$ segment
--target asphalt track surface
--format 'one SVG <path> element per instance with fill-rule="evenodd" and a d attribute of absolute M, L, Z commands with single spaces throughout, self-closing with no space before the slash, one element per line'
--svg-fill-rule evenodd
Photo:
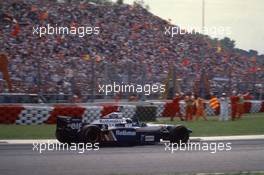
<path fill-rule="evenodd" d="M 223 141 L 226 142 L 231 142 L 232 150 L 230 151 L 222 151 L 214 154 L 209 151 L 177 151 L 172 154 L 170 150 L 165 151 L 165 147 L 164 143 L 156 145 L 127 147 L 102 147 L 97 151 L 87 151 L 83 154 L 80 154 L 76 151 L 46 151 L 41 154 L 37 151 L 32 151 L 33 145 L 0 144 L 0 174 L 7 175 L 17 175 L 21 174 L 26 175 L 41 175 L 58 174 L 65 175 L 84 174 L 88 175 L 105 174 L 158 174 L 181 173 L 199 173 L 222 172 L 260 171 L 264 171 L 264 140 L 244 140 L 238 141 Z"/>

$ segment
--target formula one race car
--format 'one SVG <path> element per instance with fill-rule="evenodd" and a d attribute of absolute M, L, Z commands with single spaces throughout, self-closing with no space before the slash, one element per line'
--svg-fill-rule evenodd
<path fill-rule="evenodd" d="M 151 124 L 147 124 L 139 122 L 136 118 L 124 118 L 120 112 L 114 112 L 109 114 L 103 118 L 96 120 L 91 123 L 83 123 L 82 119 L 62 116 L 58 116 L 57 120 L 56 137 L 60 142 L 65 143 L 99 143 L 100 145 L 107 144 L 130 145 L 137 145 L 154 144 L 160 142 L 162 138 L 162 140 L 166 140 L 175 143 L 185 143 L 189 141 L 189 136 L 192 131 L 182 125 L 169 125 Z"/>

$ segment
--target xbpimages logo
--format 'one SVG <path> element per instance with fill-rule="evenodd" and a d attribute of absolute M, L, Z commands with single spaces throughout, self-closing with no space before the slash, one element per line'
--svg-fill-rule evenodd
<path fill-rule="evenodd" d="M 172 154 L 177 151 L 200 151 L 209 152 L 214 154 L 218 152 L 225 151 L 231 151 L 232 147 L 230 142 L 223 143 L 225 142 L 192 142 L 188 141 L 187 143 L 182 143 L 181 141 L 178 143 L 164 143 L 165 147 L 165 151 L 168 152 L 172 153 Z"/>
<path fill-rule="evenodd" d="M 33 146 L 32 150 L 35 151 L 39 152 L 41 154 L 45 152 L 58 151 L 76 151 L 81 154 L 85 153 L 87 151 L 98 151 L 99 149 L 99 143 L 70 143 L 72 144 L 64 143 L 54 143 L 49 141 L 47 142 L 38 142 L 34 143 L 33 141 L 32 147 Z"/>

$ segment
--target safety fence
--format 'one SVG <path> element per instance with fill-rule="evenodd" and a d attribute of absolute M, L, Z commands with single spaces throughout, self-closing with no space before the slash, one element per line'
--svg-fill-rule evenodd
<path fill-rule="evenodd" d="M 83 121 L 88 123 L 105 116 L 110 113 L 115 112 L 122 112 L 124 117 L 130 118 L 135 116 L 144 121 L 152 121 L 159 117 L 169 117 L 175 115 L 174 105 L 170 102 L 152 101 L 148 101 L 144 103 L 132 104 L 100 104 L 88 105 L 84 104 L 60 105 L 46 105 L 42 104 L 34 105 L 0 105 L 0 124 L 19 124 L 23 125 L 40 124 L 55 124 L 57 116 L 65 116 L 78 117 L 83 119 Z M 246 113 L 264 112 L 264 101 L 249 101 L 244 103 L 244 108 Z M 212 109 L 206 102 L 205 105 L 205 111 L 207 116 L 217 115 L 220 111 Z M 183 116 L 185 113 L 185 104 L 182 100 L 180 103 L 180 111 Z"/>

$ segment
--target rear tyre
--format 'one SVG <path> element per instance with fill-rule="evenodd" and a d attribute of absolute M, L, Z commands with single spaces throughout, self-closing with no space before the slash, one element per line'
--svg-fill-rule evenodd
<path fill-rule="evenodd" d="M 100 143 L 101 139 L 101 131 L 99 127 L 92 125 L 86 125 L 88 126 L 84 126 L 82 130 L 82 141 L 85 143 L 90 143 L 94 144 L 96 143 Z"/>
<path fill-rule="evenodd" d="M 189 139 L 189 132 L 187 128 L 183 126 L 178 126 L 178 127 L 171 129 L 170 134 L 170 142 L 172 143 L 176 143 L 178 144 L 183 143 L 187 143 Z"/>
<path fill-rule="evenodd" d="M 58 141 L 62 143 L 69 143 L 67 144 L 71 143 L 71 139 L 70 139 L 68 134 L 66 133 L 64 132 L 66 131 L 60 130 L 57 129 L 55 134 Z"/>

